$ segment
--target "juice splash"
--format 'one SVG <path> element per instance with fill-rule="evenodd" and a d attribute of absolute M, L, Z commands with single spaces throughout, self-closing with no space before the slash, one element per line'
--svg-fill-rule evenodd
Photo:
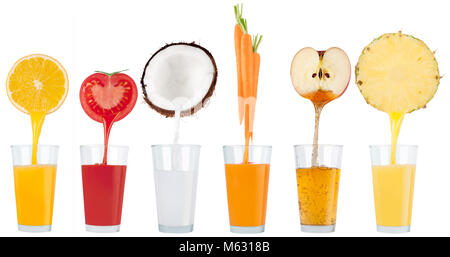
<path fill-rule="evenodd" d="M 42 128 L 46 114 L 45 112 L 39 112 L 35 113 L 33 112 L 31 113 L 30 113 L 32 128 L 32 164 L 35 165 L 37 164 L 37 153 L 38 143 Z"/>
<path fill-rule="evenodd" d="M 405 113 L 404 113 L 392 112 L 394 113 L 389 113 L 391 130 L 391 156 L 390 160 L 391 164 L 395 164 L 396 162 L 396 151 L 398 138 L 400 131 L 401 126 Z"/>
<path fill-rule="evenodd" d="M 137 100 L 137 88 L 132 78 L 120 71 L 111 73 L 98 72 L 91 75 L 84 80 L 80 89 L 80 101 L 83 109 L 90 118 L 103 124 L 104 134 L 104 152 L 102 164 L 106 166 L 108 157 L 107 159 L 110 132 L 114 123 L 122 119 L 128 115 L 134 107 Z"/>
<path fill-rule="evenodd" d="M 297 176 L 298 196 L 301 219 L 302 225 L 332 225 L 336 223 L 337 204 L 340 175 L 340 169 L 335 168 L 321 167 L 304 168 L 300 168 L 296 170 Z"/>
<path fill-rule="evenodd" d="M 318 91 L 310 94 L 304 95 L 305 98 L 310 99 L 314 106 L 315 113 L 314 134 L 313 141 L 312 162 L 311 160 L 312 165 L 316 167 L 319 166 L 318 159 L 318 146 L 319 130 L 320 116 L 324 106 L 331 101 L 338 97 L 332 91 L 328 90 L 318 90 Z"/>
<path fill-rule="evenodd" d="M 180 153 L 179 142 L 180 132 L 181 112 L 181 105 L 179 105 L 175 108 L 175 112 L 174 119 L 175 117 L 174 136 L 173 143 L 174 147 L 172 149 L 172 165 L 173 169 L 178 170 L 180 166 L 180 162 L 179 157 Z"/>
<path fill-rule="evenodd" d="M 107 159 L 109 140 L 110 132 L 115 120 L 119 113 L 115 114 L 117 115 L 109 115 L 101 118 L 103 119 L 102 125 L 103 123 L 104 135 L 104 154 L 102 164 L 106 165 L 107 163 Z"/>
<path fill-rule="evenodd" d="M 63 104 L 68 92 L 68 76 L 63 66 L 55 59 L 49 56 L 39 54 L 35 54 L 24 57 L 17 61 L 9 73 L 6 85 L 8 96 L 11 102 L 17 108 L 23 112 L 30 115 L 32 127 L 32 164 L 37 165 L 37 153 L 39 138 L 46 115 L 55 111 Z"/>
<path fill-rule="evenodd" d="M 181 112 L 178 110 L 175 111 L 175 117 L 174 115 L 175 120 L 174 133 L 174 137 L 173 144 L 176 145 L 178 144 L 180 135 L 180 130 Z"/>

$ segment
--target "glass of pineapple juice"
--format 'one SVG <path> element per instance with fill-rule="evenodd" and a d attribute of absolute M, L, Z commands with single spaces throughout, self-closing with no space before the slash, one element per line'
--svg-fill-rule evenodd
<path fill-rule="evenodd" d="M 417 153 L 418 147 L 413 145 L 396 145 L 395 161 L 391 161 L 391 145 L 377 145 L 375 146 L 370 146 L 372 165 L 373 185 L 375 205 L 377 229 L 378 232 L 395 233 L 409 232 L 411 223 L 413 197 L 415 176 Z"/>
<path fill-rule="evenodd" d="M 298 145 L 294 146 L 296 165 L 297 184 L 301 226 L 301 231 L 306 232 L 314 232 L 319 233 L 334 232 L 335 228 L 340 174 L 343 146 L 337 145 L 324 145 L 318 144 L 315 149 L 315 145 Z M 312 156 L 314 151 L 316 151 L 316 157 Z"/>

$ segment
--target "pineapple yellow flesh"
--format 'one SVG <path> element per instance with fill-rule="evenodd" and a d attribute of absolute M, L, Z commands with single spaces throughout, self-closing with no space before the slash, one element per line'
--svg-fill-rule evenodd
<path fill-rule="evenodd" d="M 432 98 L 436 92 L 438 87 L 440 78 L 438 66 L 433 53 L 424 42 L 411 36 L 400 33 L 385 34 L 371 43 L 365 48 L 360 56 L 356 69 L 356 82 L 361 92 L 368 103 L 379 110 L 389 113 L 407 113 L 424 107 Z"/>

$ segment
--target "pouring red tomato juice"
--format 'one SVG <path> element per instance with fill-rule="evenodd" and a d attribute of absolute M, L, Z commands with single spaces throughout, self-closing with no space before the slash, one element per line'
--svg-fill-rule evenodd
<path fill-rule="evenodd" d="M 104 136 L 104 144 L 102 161 L 98 163 L 87 164 L 82 164 L 82 174 L 84 198 L 85 216 L 86 224 L 92 226 L 113 226 L 120 225 L 126 172 L 126 165 L 108 165 L 108 148 L 109 138 L 113 124 L 127 116 L 135 106 L 137 99 L 137 88 L 135 83 L 132 78 L 120 71 L 112 73 L 97 72 L 86 78 L 82 84 L 80 91 L 80 101 L 83 109 L 90 118 L 98 122 L 103 124 Z"/>

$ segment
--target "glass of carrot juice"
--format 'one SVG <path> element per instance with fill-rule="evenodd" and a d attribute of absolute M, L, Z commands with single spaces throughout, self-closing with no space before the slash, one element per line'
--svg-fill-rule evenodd
<path fill-rule="evenodd" d="M 223 147 L 225 167 L 230 227 L 231 232 L 238 233 L 257 233 L 264 232 L 268 190 L 270 162 L 271 154 L 271 146 L 258 146 L 252 145 L 248 146 L 248 152 L 245 145 L 236 145 Z M 248 154 L 248 158 L 244 158 L 244 154 Z"/>

